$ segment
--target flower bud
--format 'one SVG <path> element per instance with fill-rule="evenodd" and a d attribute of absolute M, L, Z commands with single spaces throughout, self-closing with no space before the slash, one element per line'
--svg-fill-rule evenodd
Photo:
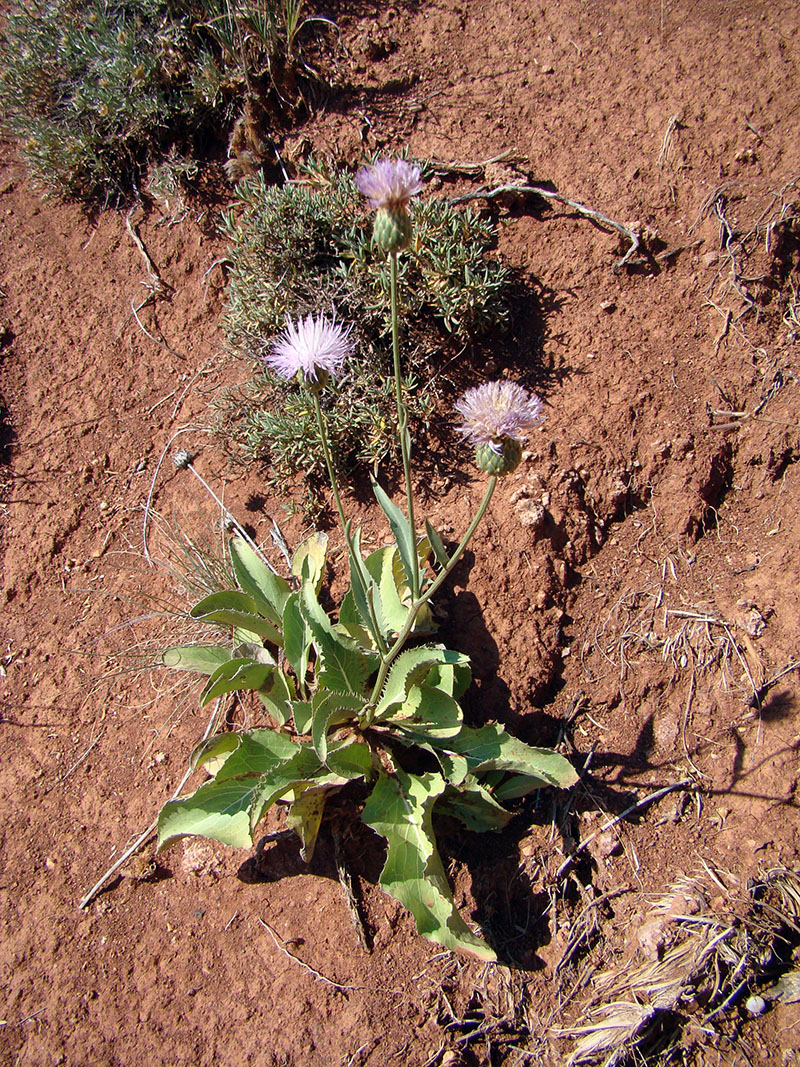
<path fill-rule="evenodd" d="M 491 475 L 504 476 L 514 471 L 520 464 L 522 457 L 522 443 L 509 436 L 502 440 L 501 452 L 496 451 L 490 444 L 481 444 L 476 447 L 476 462 L 479 469 Z"/>
<path fill-rule="evenodd" d="M 394 210 L 381 207 L 377 210 L 374 224 L 373 237 L 374 242 L 379 249 L 386 253 L 395 253 L 406 249 L 410 243 L 412 232 L 412 222 L 408 212 L 403 206 Z"/>
<path fill-rule="evenodd" d="M 329 373 L 325 370 L 319 369 L 317 372 L 317 377 L 313 378 L 302 370 L 297 373 L 297 380 L 299 384 L 318 396 L 323 392 L 329 381 Z"/>

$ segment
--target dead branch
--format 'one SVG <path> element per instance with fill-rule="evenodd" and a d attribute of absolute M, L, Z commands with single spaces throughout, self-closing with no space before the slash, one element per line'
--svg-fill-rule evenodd
<path fill-rule="evenodd" d="M 156 297 L 167 297 L 173 292 L 172 288 L 163 281 L 157 268 L 148 253 L 141 238 L 138 234 L 132 221 L 132 216 L 138 205 L 134 205 L 126 216 L 125 221 L 126 229 L 143 258 L 149 279 L 149 283 L 144 283 Z"/>
<path fill-rule="evenodd" d="M 277 948 L 287 957 L 299 965 L 316 979 L 329 985 L 341 992 L 364 989 L 360 986 L 343 985 L 329 978 L 294 954 L 289 950 L 271 925 L 259 917 L 258 921 L 269 933 Z"/>
<path fill-rule="evenodd" d="M 632 229 L 579 202 L 540 186 L 516 184 L 505 184 L 492 189 L 483 187 L 475 192 L 454 198 L 451 202 L 455 204 L 477 199 L 491 200 L 507 194 L 522 194 L 535 195 L 561 203 L 582 215 L 591 219 L 600 225 L 613 229 L 629 241 L 629 247 L 623 257 L 616 262 L 613 269 L 617 272 L 630 263 L 631 259 L 642 247 L 641 237 Z"/>
<path fill-rule="evenodd" d="M 692 779 L 685 779 L 663 788 L 631 805 L 584 840 L 572 854 L 568 856 L 556 872 L 556 877 L 560 878 L 574 863 L 581 852 L 599 835 L 613 828 L 636 811 L 652 803 L 673 791 L 680 789 L 686 789 L 692 786 Z"/>

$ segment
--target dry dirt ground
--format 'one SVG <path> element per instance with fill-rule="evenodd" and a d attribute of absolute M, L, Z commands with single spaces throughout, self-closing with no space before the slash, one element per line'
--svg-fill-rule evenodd
<path fill-rule="evenodd" d="M 596 1039 L 598 1063 L 648 1020 L 656 1024 L 640 1055 L 652 1063 L 797 1064 L 800 1020 L 790 995 L 749 1013 L 743 1001 L 772 983 L 775 954 L 789 970 L 797 925 L 769 926 L 773 912 L 792 913 L 797 838 L 800 476 L 797 406 L 800 345 L 800 12 L 793 0 L 623 2 L 443 0 L 387 6 L 342 3 L 334 13 L 350 53 L 326 110 L 280 145 L 287 155 L 310 146 L 352 168 L 378 147 L 454 164 L 511 154 L 476 177 L 442 171 L 424 195 L 467 194 L 525 176 L 642 233 L 646 247 L 615 271 L 628 242 L 570 207 L 526 195 L 477 202 L 500 220 L 499 254 L 522 271 L 535 297 L 492 367 L 466 365 L 465 383 L 508 370 L 542 393 L 548 414 L 519 471 L 502 484 L 470 557 L 446 592 L 447 640 L 473 655 L 476 679 L 468 711 L 505 720 L 526 739 L 560 745 L 583 773 L 575 791 L 522 804 L 508 831 L 491 839 L 444 828 L 444 850 L 463 914 L 481 925 L 503 963 L 482 968 L 419 939 L 409 918 L 376 888 L 381 848 L 366 831 L 344 838 L 373 945 L 363 948 L 343 897 L 329 841 L 306 870 L 292 842 L 267 842 L 252 858 L 194 840 L 172 848 L 152 870 L 152 842 L 82 911 L 77 903 L 176 788 L 208 715 L 169 679 L 130 670 L 167 632 L 151 601 L 172 594 L 171 582 L 142 559 L 144 505 L 195 530 L 219 517 L 194 480 L 168 462 L 172 438 L 198 451 L 198 468 L 266 541 L 272 516 L 295 543 L 303 531 L 288 494 L 252 504 L 261 476 L 233 471 L 205 429 L 216 393 L 244 371 L 225 357 L 219 325 L 226 281 L 213 207 L 197 205 L 175 226 L 152 210 L 136 226 L 172 295 L 131 314 L 145 299 L 148 274 L 123 218 L 39 200 L 10 145 L 0 147 L 0 379 L 3 400 L 0 963 L 0 1059 L 5 1064 L 348 1065 L 561 1064 Z M 458 532 L 481 491 L 466 449 L 425 484 L 427 513 Z M 368 536 L 386 537 L 380 518 L 361 508 Z"/>

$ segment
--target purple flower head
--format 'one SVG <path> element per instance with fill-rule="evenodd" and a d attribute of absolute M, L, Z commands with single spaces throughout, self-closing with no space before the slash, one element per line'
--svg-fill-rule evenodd
<path fill-rule="evenodd" d="M 349 339 L 351 329 L 321 315 L 315 318 L 311 313 L 305 319 L 299 318 L 295 324 L 289 319 L 284 331 L 273 343 L 272 349 L 265 357 L 266 363 L 275 374 L 286 379 L 293 379 L 300 371 L 307 381 L 317 381 L 320 375 L 325 378 L 329 375 L 337 377 L 345 360 L 352 354 L 353 346 Z"/>
<path fill-rule="evenodd" d="M 463 420 L 458 430 L 476 446 L 488 446 L 498 454 L 502 452 L 504 441 L 509 438 L 521 442 L 530 430 L 543 420 L 541 400 L 516 383 L 494 381 L 469 389 L 455 406 Z"/>
<path fill-rule="evenodd" d="M 406 207 L 412 196 L 418 194 L 423 188 L 419 167 L 401 159 L 395 161 L 384 159 L 371 166 L 361 167 L 356 176 L 356 183 L 361 193 L 369 199 L 370 205 L 374 208 L 395 211 Z"/>

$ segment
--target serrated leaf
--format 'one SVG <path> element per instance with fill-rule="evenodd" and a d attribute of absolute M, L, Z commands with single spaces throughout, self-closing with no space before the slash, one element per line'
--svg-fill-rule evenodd
<path fill-rule="evenodd" d="M 472 774 L 488 770 L 501 770 L 520 773 L 538 781 L 538 787 L 551 786 L 561 788 L 569 787 L 577 782 L 578 776 L 574 768 L 564 757 L 552 750 L 532 747 L 510 735 L 499 724 L 489 724 L 479 729 L 463 727 L 459 735 L 444 742 L 431 741 L 466 758 Z"/>
<path fill-rule="evenodd" d="M 416 546 L 416 538 L 408 519 L 403 513 L 398 506 L 394 504 L 375 478 L 371 475 L 371 483 L 375 497 L 387 518 L 395 540 L 406 575 L 410 587 L 419 587 L 420 572 Z"/>
<path fill-rule="evenodd" d="M 471 671 L 468 657 L 463 657 L 459 663 L 443 664 L 434 668 L 428 678 L 426 684 L 446 692 L 456 700 L 460 700 L 468 688 L 471 681 Z"/>
<path fill-rule="evenodd" d="M 282 646 L 283 642 L 282 634 L 274 624 L 260 615 L 254 600 L 245 593 L 237 591 L 224 591 L 208 595 L 190 610 L 190 617 L 202 622 L 238 628 L 250 634 L 272 641 L 276 645 Z"/>
<path fill-rule="evenodd" d="M 242 591 L 249 595 L 257 606 L 259 613 L 280 628 L 284 605 L 291 591 L 289 584 L 281 577 L 273 572 L 252 548 L 244 538 L 238 536 L 232 538 L 230 545 L 231 559 L 236 580 Z"/>
<path fill-rule="evenodd" d="M 258 690 L 262 688 L 271 674 L 275 669 L 274 665 L 260 664 L 246 658 L 239 658 L 230 660 L 220 665 L 210 677 L 200 696 L 200 704 L 204 705 L 222 695 L 240 690 Z"/>
<path fill-rule="evenodd" d="M 338 743 L 329 747 L 325 763 L 331 772 L 349 780 L 364 777 L 369 780 L 374 776 L 374 767 L 373 758 L 369 747 L 365 742 L 356 740 L 348 740 L 343 743 Z"/>
<path fill-rule="evenodd" d="M 207 770 L 209 774 L 215 775 L 227 757 L 238 747 L 240 738 L 238 733 L 227 733 L 213 736 L 200 743 L 193 751 L 190 758 L 190 767 L 192 771 L 202 767 Z"/>
<path fill-rule="evenodd" d="M 444 691 L 425 685 L 411 687 L 408 699 L 395 714 L 385 721 L 392 724 L 396 729 L 409 734 L 421 740 L 444 740 L 458 736 L 463 726 L 463 715 L 459 704 Z"/>
<path fill-rule="evenodd" d="M 329 690 L 353 693 L 362 696 L 371 670 L 371 661 L 363 651 L 358 649 L 349 637 L 335 631 L 330 620 L 319 604 L 313 589 L 309 583 L 304 583 L 300 597 L 300 609 L 311 631 L 321 662 L 318 674 L 320 685 Z"/>
<path fill-rule="evenodd" d="M 511 818 L 511 813 L 501 806 L 488 790 L 487 790 L 471 776 L 459 787 L 449 786 L 436 804 L 437 813 L 446 814 L 458 819 L 469 829 L 476 832 L 499 831 L 507 825 Z"/>
<path fill-rule="evenodd" d="M 233 776 L 262 775 L 267 774 L 276 767 L 292 759 L 298 751 L 306 750 L 311 751 L 310 746 L 303 746 L 285 735 L 272 729 L 258 729 L 241 732 L 236 735 L 239 742 L 235 751 L 226 763 L 223 769 L 217 773 L 217 780 L 223 780 Z"/>
<path fill-rule="evenodd" d="M 318 594 L 324 574 L 328 540 L 327 534 L 317 530 L 299 545 L 292 559 L 292 574 L 299 579 L 301 583 L 310 582 L 314 590 Z"/>
<path fill-rule="evenodd" d="M 449 784 L 457 786 L 461 784 L 467 776 L 469 771 L 469 765 L 464 757 L 451 753 L 445 752 L 426 744 L 422 746 L 435 755 L 442 768 L 443 773 Z"/>
<path fill-rule="evenodd" d="M 277 725 L 282 726 L 286 724 L 292 716 L 297 694 L 292 679 L 279 669 L 275 669 L 266 681 L 265 685 L 258 690 L 258 697 Z"/>
<path fill-rule="evenodd" d="M 408 585 L 404 567 L 398 552 L 396 548 L 391 550 L 394 582 L 403 610 L 407 611 L 412 603 L 412 594 Z M 413 626 L 412 633 L 416 635 L 432 634 L 438 629 L 438 625 L 434 620 L 430 605 L 427 601 L 418 611 Z M 417 558 L 420 577 L 424 573 L 425 565 L 431 550 L 429 539 L 425 536 L 417 539 Z"/>
<path fill-rule="evenodd" d="M 375 592 L 370 574 L 365 568 L 361 553 L 360 543 L 361 533 L 360 529 L 351 535 L 351 522 L 347 521 L 345 530 L 348 552 L 351 585 L 348 593 L 356 613 L 348 618 L 347 614 L 344 621 L 361 622 L 372 634 L 377 643 L 378 635 L 374 633 L 375 625 L 370 608 L 370 599 L 375 610 L 376 604 Z"/>
<path fill-rule="evenodd" d="M 450 559 L 449 555 L 438 533 L 427 518 L 425 524 L 426 534 L 435 558 L 441 567 L 445 568 L 449 565 Z"/>
<path fill-rule="evenodd" d="M 297 732 L 302 735 L 306 734 L 310 731 L 312 716 L 312 706 L 310 701 L 295 701 L 292 705 L 292 715 Z"/>
<path fill-rule="evenodd" d="M 312 724 L 311 729 L 312 743 L 321 761 L 325 762 L 327 754 L 327 732 L 333 726 L 354 719 L 358 712 L 362 710 L 366 702 L 363 696 L 332 691 L 318 691 L 312 701 Z"/>
<path fill-rule="evenodd" d="M 227 755 L 215 778 L 201 786 L 192 795 L 164 804 L 158 819 L 159 851 L 178 838 L 189 835 L 200 835 L 237 847 L 252 845 L 251 812 L 264 780 L 279 767 L 290 764 L 299 750 L 296 744 L 271 730 L 265 730 L 236 735 L 236 748 Z M 220 753 L 222 746 L 228 747 L 231 743 L 221 737 L 216 739 L 199 754 L 198 765 Z"/>
<path fill-rule="evenodd" d="M 296 745 L 296 753 L 291 759 L 280 765 L 260 779 L 259 786 L 250 809 L 250 824 L 252 832 L 266 811 L 278 800 L 282 799 L 289 791 L 317 784 L 314 780 L 319 776 L 329 776 L 329 772 L 320 762 L 311 745 Z"/>
<path fill-rule="evenodd" d="M 337 625 L 337 630 L 350 639 L 360 648 L 373 651 L 376 648 L 374 640 L 370 633 L 359 623 L 354 623 L 350 621 L 342 621 L 340 607 L 340 619 Z"/>
<path fill-rule="evenodd" d="M 284 605 L 283 616 L 284 649 L 287 660 L 294 671 L 303 692 L 305 687 L 312 636 L 305 618 L 300 609 L 300 592 L 292 592 Z"/>
<path fill-rule="evenodd" d="M 467 658 L 458 652 L 432 646 L 423 646 L 404 651 L 396 658 L 391 668 L 376 708 L 375 720 L 389 719 L 401 708 L 413 686 L 422 683 L 434 668 L 442 664 L 453 665 L 468 662 Z"/>
<path fill-rule="evenodd" d="M 344 594 L 339 609 L 339 622 L 348 632 L 352 632 L 355 628 L 364 628 L 363 618 L 356 605 L 352 587 Z"/>
<path fill-rule="evenodd" d="M 160 660 L 161 664 L 171 669 L 193 671 L 205 674 L 212 674 L 219 666 L 232 658 L 232 654 L 230 650 L 221 646 L 186 645 L 188 646 L 176 646 L 165 650 L 161 653 Z"/>
<path fill-rule="evenodd" d="M 189 797 L 166 803 L 162 808 L 158 818 L 159 851 L 174 841 L 184 836 L 199 835 L 239 848 L 252 846 L 249 811 L 258 786 L 258 778 L 250 777 L 244 780 L 234 779 L 217 783 L 216 778 L 201 786 Z"/>
<path fill-rule="evenodd" d="M 497 958 L 489 946 L 472 932 L 456 910 L 452 895 L 436 845 L 432 825 L 433 806 L 445 790 L 445 780 L 438 774 L 408 775 L 398 769 L 396 777 L 380 776 L 362 812 L 362 820 L 388 841 L 386 862 L 381 875 L 381 887 L 411 912 L 421 935 L 449 949 L 460 951 L 485 961 L 493 961 Z"/>
<path fill-rule="evenodd" d="M 387 546 L 374 551 L 367 559 L 365 565 L 379 592 L 379 618 L 382 624 L 384 636 L 390 636 L 398 633 L 403 627 L 408 616 L 408 607 L 401 599 L 400 588 L 408 592 L 407 586 L 402 585 L 399 589 L 396 579 L 395 562 L 399 557 L 395 548 Z M 401 575 L 403 567 L 397 567 Z"/>

